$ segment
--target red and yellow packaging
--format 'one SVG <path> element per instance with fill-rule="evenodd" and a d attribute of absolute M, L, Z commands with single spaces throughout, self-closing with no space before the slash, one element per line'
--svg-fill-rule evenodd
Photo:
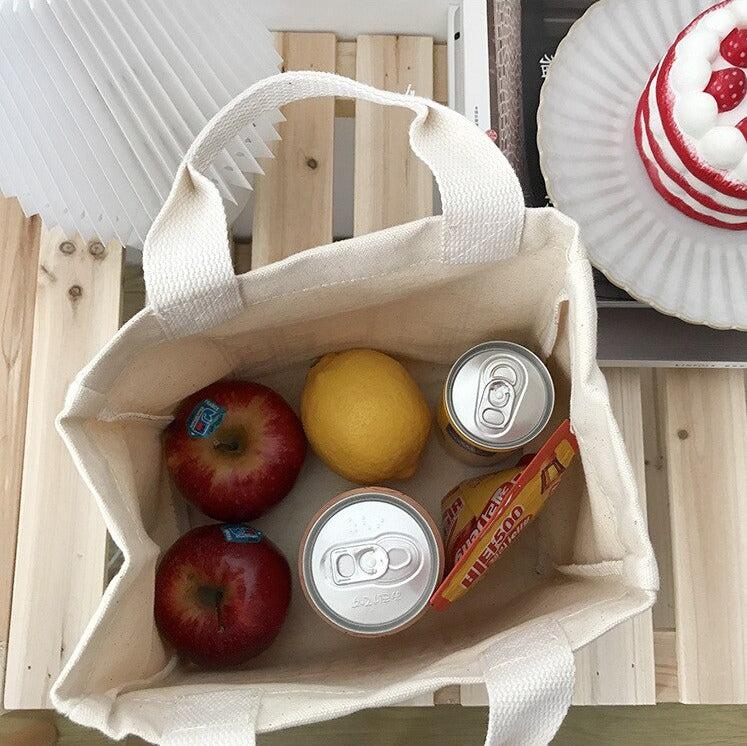
<path fill-rule="evenodd" d="M 516 467 L 462 482 L 442 500 L 442 511 L 445 540 L 447 575 L 430 599 L 431 605 L 438 610 L 443 610 L 469 590 L 485 573 L 536 515 L 557 486 L 578 451 L 578 444 L 570 429 L 570 422 L 566 419 L 535 456 L 524 456 Z"/>

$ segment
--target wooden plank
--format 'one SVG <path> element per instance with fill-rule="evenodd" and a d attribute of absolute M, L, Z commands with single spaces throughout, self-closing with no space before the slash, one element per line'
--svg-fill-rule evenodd
<path fill-rule="evenodd" d="M 657 702 L 678 702 L 680 698 L 677 665 L 675 630 L 665 629 L 654 629 L 654 652 L 656 675 L 656 696 Z"/>
<path fill-rule="evenodd" d="M 338 42 L 336 46 L 336 73 L 352 79 L 356 79 L 356 41 L 350 42 Z M 350 98 L 344 98 L 342 97 L 335 100 L 335 117 L 351 118 L 355 116 L 355 100 Z"/>
<path fill-rule="evenodd" d="M 576 653 L 576 684 L 573 703 L 614 705 L 655 703 L 655 678 L 652 615 L 650 609 L 617 626 Z M 646 494 L 640 372 L 636 369 L 615 368 L 605 371 L 613 411 L 622 433 L 633 468 L 645 516 Z"/>
<path fill-rule="evenodd" d="M 351 79 L 356 79 L 356 41 L 338 41 L 336 47 L 336 70 L 337 74 L 347 77 Z"/>
<path fill-rule="evenodd" d="M 251 262 L 252 252 L 252 246 L 251 241 L 237 243 L 234 248 L 234 269 L 237 274 L 242 274 L 251 270 L 252 266 Z"/>
<path fill-rule="evenodd" d="M 745 373 L 739 370 L 666 370 L 659 373 L 663 382 L 665 437 L 672 531 L 678 676 L 681 699 L 687 703 L 747 703 L 747 510 L 747 405 L 745 401 Z"/>
<path fill-rule="evenodd" d="M 664 427 L 659 375 L 655 369 L 642 369 L 641 381 L 643 416 L 643 428 L 649 532 L 659 568 L 660 588 L 656 603 L 653 608 L 654 650 L 657 702 L 678 702 L 680 698 L 677 671 L 675 619 L 675 604 L 669 498 L 664 441 Z"/>
<path fill-rule="evenodd" d="M 121 314 L 121 323 L 124 324 L 140 311 L 144 308 L 146 299 L 145 286 L 142 265 L 124 265 L 123 272 Z"/>
<path fill-rule="evenodd" d="M 59 746 L 58 733 L 55 723 L 57 716 L 51 712 L 27 712 L 25 713 L 10 713 L 4 717 L 0 723 L 0 742 L 9 746 Z M 87 740 L 86 735 L 81 728 L 81 743 Z"/>
<path fill-rule="evenodd" d="M 655 629 L 673 630 L 675 625 L 674 606 L 674 583 L 673 578 L 669 499 L 661 406 L 661 396 L 657 370 L 652 369 L 641 370 L 641 390 L 643 413 L 643 428 L 647 503 L 649 532 L 659 568 L 660 580 L 660 588 L 656 603 L 653 608 L 653 623 Z"/>
<path fill-rule="evenodd" d="M 42 234 L 39 264 L 29 387 L 28 425 L 26 431 L 21 498 L 4 704 L 9 708 L 49 708 L 48 691 L 96 608 L 102 591 L 106 544 L 106 533 L 102 518 L 55 428 L 54 421 L 62 407 L 67 389 L 76 374 L 99 350 L 119 326 L 122 269 L 122 247 L 113 243 L 94 255 L 80 238 L 69 240 L 57 229 Z"/>
<path fill-rule="evenodd" d="M 619 625 L 575 653 L 576 676 L 573 705 L 653 705 L 656 701 L 656 682 L 653 633 L 650 610 Z"/>
<path fill-rule="evenodd" d="M 33 322 L 41 222 L 38 216 L 26 219 L 17 200 L 0 197 L 0 331 L 0 450 L 0 693 L 4 688 L 6 655 L 8 638 L 21 485 L 32 342 Z"/>
<path fill-rule="evenodd" d="M 384 107 L 363 101 L 356 101 L 354 235 L 360 235 L 432 215 L 433 179 L 429 170 L 410 150 L 407 134 L 413 115 L 409 110 L 391 107 Z M 433 61 L 432 38 L 405 36 L 359 36 L 357 42 L 356 67 L 358 80 L 390 91 L 409 92 L 431 98 L 433 93 Z"/>
<path fill-rule="evenodd" d="M 429 170 L 410 152 L 407 128 L 413 116 L 410 111 L 375 105 L 367 102 L 356 101 L 354 213 L 354 233 L 358 235 L 386 228 L 432 214 L 432 177 Z M 384 89 L 404 92 L 409 89 L 429 98 L 432 94 L 433 74 L 432 39 L 428 37 L 362 36 L 357 39 L 356 76 L 358 80 Z M 433 705 L 433 695 L 423 695 L 403 705 Z M 438 695 L 439 701 L 454 696 L 452 690 Z"/>
<path fill-rule="evenodd" d="M 435 691 L 433 694 L 432 703 L 429 696 L 425 695 L 422 699 L 422 702 L 418 701 L 404 703 L 407 705 L 413 704 L 418 705 L 428 705 L 432 704 L 437 705 L 457 705 L 461 704 L 461 687 L 458 685 L 449 685 Z"/>
<path fill-rule="evenodd" d="M 434 74 L 433 93 L 432 97 L 435 101 L 444 105 L 448 105 L 448 79 L 447 56 L 447 48 L 446 44 L 434 44 L 433 48 L 434 62 Z"/>
<path fill-rule="evenodd" d="M 654 631 L 654 650 L 657 702 L 678 702 L 680 698 L 677 670 L 675 627 L 675 606 L 670 517 L 669 496 L 664 441 L 664 426 L 659 375 L 655 369 L 641 369 L 641 394 L 643 414 L 643 431 L 649 532 L 659 568 L 660 590 L 652 611 Z"/>
<path fill-rule="evenodd" d="M 448 85 L 447 48 L 445 43 L 433 43 L 433 100 L 445 105 L 448 103 Z M 337 42 L 336 69 L 338 74 L 354 79 L 356 78 L 356 42 Z M 355 100 L 340 97 L 336 102 L 335 117 L 355 117 Z"/>
<path fill-rule="evenodd" d="M 334 99 L 327 97 L 291 103 L 282 110 L 287 120 L 279 125 L 279 132 L 284 141 L 276 145 L 276 158 L 262 163 L 266 173 L 257 179 L 253 222 L 252 267 L 256 268 L 284 258 L 295 252 L 332 242 L 332 221 L 334 113 Z M 333 33 L 289 33 L 276 33 L 276 45 L 284 61 L 284 70 L 306 70 L 335 71 L 336 40 Z"/>

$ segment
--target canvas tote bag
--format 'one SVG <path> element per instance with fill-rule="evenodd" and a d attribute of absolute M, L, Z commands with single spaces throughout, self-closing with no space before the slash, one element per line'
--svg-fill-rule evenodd
<path fill-rule="evenodd" d="M 526 210 L 515 174 L 494 144 L 465 118 L 429 100 L 380 91 L 333 74 L 285 73 L 257 83 L 222 110 L 198 137 L 178 172 L 174 186 L 145 243 L 144 264 L 148 306 L 122 329 L 73 383 L 58 426 L 125 559 L 52 692 L 54 706 L 74 720 L 119 739 L 129 732 L 162 744 L 253 744 L 256 733 L 341 716 L 363 708 L 389 705 L 450 684 L 486 684 L 490 703 L 487 744 L 545 743 L 555 734 L 570 704 L 574 677 L 573 651 L 652 604 L 659 581 L 631 469 L 596 360 L 596 310 L 590 268 L 574 223 L 552 209 Z M 202 520 L 172 488 L 161 460 L 161 433 L 180 399 L 219 378 L 232 375 L 258 380 L 275 388 L 296 407 L 308 365 L 323 352 L 369 346 L 402 358 L 434 404 L 450 363 L 467 348 L 486 339 L 509 339 L 529 346 L 547 361 L 558 391 L 552 427 L 570 415 L 582 454 L 538 518 L 471 592 L 445 612 L 432 611 L 399 635 L 374 639 L 351 638 L 322 623 L 306 603 L 294 578 L 294 596 L 285 626 L 273 646 L 242 670 L 213 672 L 184 667 L 161 641 L 153 622 L 154 575 L 160 553 L 191 526 Z M 412 110 L 411 147 L 436 175 L 444 214 L 310 250 L 236 278 L 232 269 L 226 223 L 218 188 L 205 176 L 213 159 L 238 131 L 264 112 L 302 98 L 343 95 Z M 349 486 L 310 454 L 292 494 L 255 523 L 277 544 L 294 567 L 303 527 L 324 501 Z M 432 436 L 417 476 L 399 486 L 439 518 L 439 499 L 461 479 L 481 472 L 450 459 Z M 314 204 L 298 204 L 295 209 L 312 212 Z"/>

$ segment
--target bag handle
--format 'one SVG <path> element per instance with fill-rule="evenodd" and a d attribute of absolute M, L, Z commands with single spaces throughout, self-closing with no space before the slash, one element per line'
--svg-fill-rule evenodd
<path fill-rule="evenodd" d="M 575 668 L 572 648 L 558 623 L 550 619 L 537 619 L 506 631 L 480 656 L 483 678 L 488 690 L 489 716 L 485 746 L 543 746 L 552 740 L 567 713 L 573 693 Z M 120 703 L 120 720 L 110 722 L 108 732 L 119 738 L 130 732 L 155 740 L 162 746 L 200 746 L 207 741 L 232 746 L 254 746 L 262 696 L 253 687 L 240 685 L 223 686 L 216 684 L 160 689 L 156 698 L 149 690 L 138 690 L 119 695 L 127 704 Z M 157 725 L 155 731 L 133 730 L 134 713 L 138 722 Z"/>
<path fill-rule="evenodd" d="M 552 740 L 566 716 L 573 695 L 575 667 L 572 648 L 559 625 L 554 620 L 534 620 L 503 633 L 481 656 L 484 679 L 487 687 L 489 703 L 488 727 L 485 746 L 544 746 Z M 188 697 L 180 696 L 178 705 L 169 706 L 169 713 L 179 725 L 177 730 L 167 729 L 160 743 L 164 746 L 198 746 L 209 733 L 215 743 L 219 741 L 227 746 L 249 746 L 255 743 L 259 698 L 237 687 L 232 691 L 212 692 L 214 701 L 207 705 L 204 697 L 211 696 L 197 689 L 192 707 Z"/>
<path fill-rule="evenodd" d="M 574 688 L 575 670 L 573 651 L 564 633 L 556 622 L 543 620 L 531 622 L 513 629 L 501 636 L 500 641 L 483 654 L 483 668 L 489 703 L 488 730 L 484 746 L 543 746 L 551 741 L 561 725 L 571 703 Z"/>
<path fill-rule="evenodd" d="M 261 699 L 258 694 L 247 692 L 240 684 L 229 688 L 216 687 L 206 692 L 204 686 L 196 686 L 170 700 L 166 697 L 161 701 L 159 713 L 153 719 L 160 721 L 161 731 L 158 743 L 162 746 L 203 746 L 207 744 L 220 744 L 224 746 L 256 746 L 256 726 Z M 146 717 L 147 713 L 141 711 L 141 717 Z"/>
<path fill-rule="evenodd" d="M 430 168 L 438 183 L 447 224 L 445 258 L 458 260 L 468 253 L 471 261 L 493 261 L 516 253 L 524 219 L 524 199 L 520 184 L 512 166 L 490 139 L 463 116 L 431 100 L 410 95 L 380 90 L 357 81 L 330 73 L 309 71 L 284 73 L 264 79 L 226 106 L 197 137 L 184 159 L 203 173 L 223 149 L 247 123 L 268 112 L 292 102 L 315 97 L 338 96 L 365 100 L 382 105 L 409 108 L 417 115 L 409 130 L 410 143 L 414 153 Z M 497 235 L 506 226 L 505 243 L 496 241 Z"/>
<path fill-rule="evenodd" d="M 428 99 L 385 91 L 330 73 L 310 71 L 282 73 L 259 81 L 226 105 L 204 128 L 190 148 L 178 170 L 172 190 L 145 239 L 143 263 L 148 299 L 171 337 L 201 332 L 241 311 L 242 300 L 231 263 L 225 214 L 218 189 L 205 174 L 212 161 L 243 127 L 270 111 L 294 101 L 321 96 L 343 96 L 412 109 L 416 115 L 409 129 L 411 149 L 433 172 L 441 193 L 443 209 L 441 246 L 433 247 L 438 261 L 454 264 L 492 262 L 511 257 L 518 252 L 526 212 L 521 187 L 512 167 L 494 143 L 465 117 Z"/>

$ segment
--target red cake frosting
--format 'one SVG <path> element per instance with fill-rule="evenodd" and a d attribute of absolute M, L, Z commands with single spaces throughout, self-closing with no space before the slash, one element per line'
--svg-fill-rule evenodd
<path fill-rule="evenodd" d="M 700 14 L 680 34 L 653 72 L 639 102 L 635 119 L 635 136 L 640 155 L 655 188 L 669 203 L 688 216 L 705 223 L 732 230 L 747 230 L 747 0 L 724 0 Z"/>

